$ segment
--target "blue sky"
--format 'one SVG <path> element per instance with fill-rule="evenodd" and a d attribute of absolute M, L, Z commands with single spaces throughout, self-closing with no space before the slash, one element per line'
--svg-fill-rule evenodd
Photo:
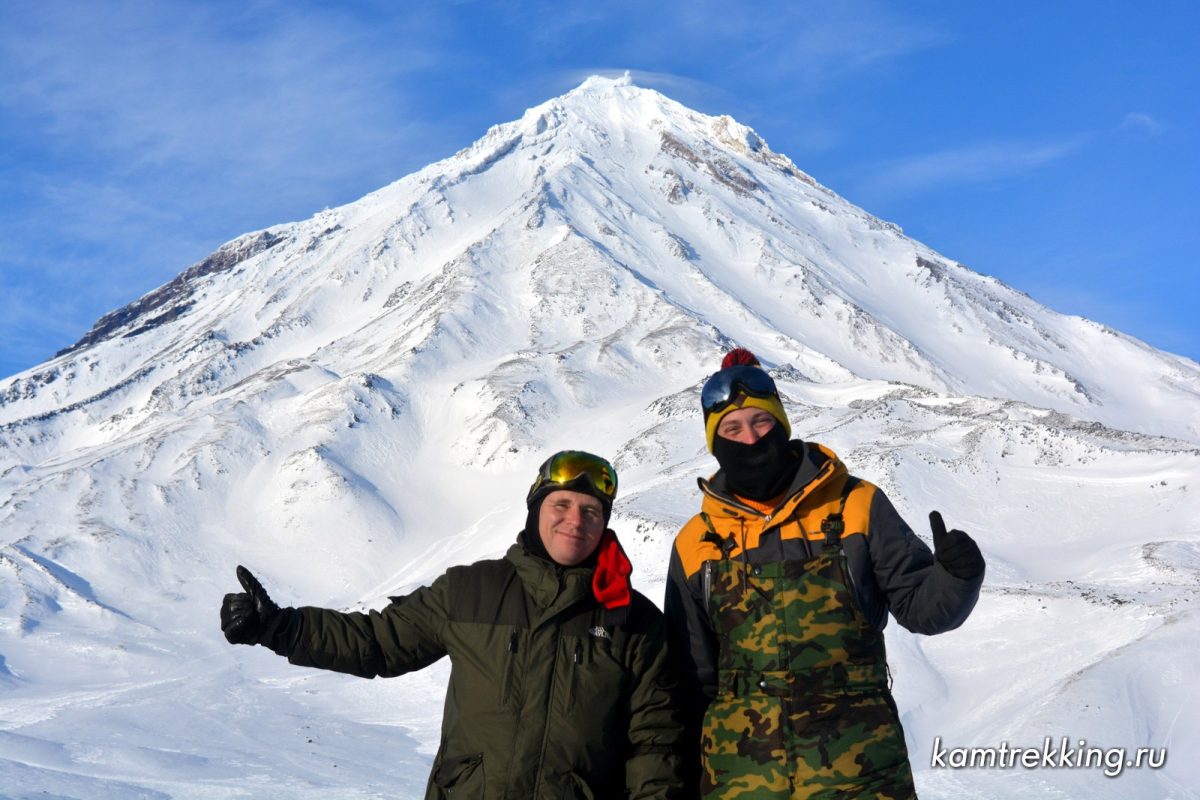
<path fill-rule="evenodd" d="M 632 72 L 634 80 L 706 113 L 733 115 L 825 185 L 952 259 L 999 278 L 1061 312 L 1085 315 L 1169 351 L 1200 360 L 1200 272 L 1195 263 L 1200 250 L 1200 2 L 970 3 L 928 0 L 605 2 L 254 2 L 0 0 L 0 360 L 0 377 L 32 367 L 80 338 L 98 317 L 160 285 L 235 236 L 349 202 L 475 140 L 490 126 L 574 87 L 588 75 Z"/>

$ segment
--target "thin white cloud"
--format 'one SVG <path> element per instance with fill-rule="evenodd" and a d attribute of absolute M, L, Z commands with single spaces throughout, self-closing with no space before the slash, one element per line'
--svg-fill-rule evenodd
<path fill-rule="evenodd" d="M 662 91 L 684 104 L 711 113 L 730 113 L 745 123 L 759 125 L 769 140 L 771 130 L 789 130 L 789 145 L 809 154 L 833 149 L 846 139 L 838 123 L 798 113 L 811 98 L 853 91 L 854 83 L 916 52 L 947 44 L 950 34 L 929 21 L 917 21 L 898 7 L 869 0 L 845 0 L 835 3 L 806 1 L 669 0 L 654 4 L 617 3 L 628 22 L 619 32 L 608 31 L 611 37 L 605 52 L 616 69 L 590 71 L 615 76 L 628 67 L 637 83 Z M 568 73 L 569 78 L 554 87 L 577 84 L 588 73 L 581 71 Z M 756 99 L 765 96 L 774 97 L 769 106 Z M 641 69 L 641 65 L 655 65 L 655 70 Z"/>
<path fill-rule="evenodd" d="M 925 154 L 876 165 L 863 182 L 864 190 L 875 196 L 891 196 L 926 191 L 949 185 L 986 183 L 1030 172 L 1068 157 L 1081 148 L 1084 138 L 1074 138 L 1067 140 L 1037 143 L 1023 142 L 990 142 Z"/>
<path fill-rule="evenodd" d="M 179 224 L 179 216 L 161 205 L 151 202 L 120 184 L 110 183 L 97 183 L 77 178 L 51 179 L 45 176 L 25 179 L 27 186 L 37 194 L 43 207 L 55 209 L 56 228 L 60 234 L 80 242 L 101 242 L 111 239 L 114 230 L 118 230 L 132 220 L 137 220 L 143 234 L 149 233 L 153 227 Z"/>
<path fill-rule="evenodd" d="M 645 65 L 656 65 L 657 74 L 669 79 L 685 71 L 691 76 L 725 77 L 724 84 L 753 83 L 809 92 L 835 92 L 841 79 L 947 40 L 947 34 L 928 22 L 918 22 L 894 6 L 873 0 L 843 0 L 833 3 L 810 0 L 662 0 L 653 4 L 635 0 L 615 0 L 599 4 L 566 4 L 542 0 L 518 4 L 512 14 L 532 43 L 551 52 L 592 49 L 586 40 L 595 37 L 602 41 L 607 62 L 636 70 Z M 677 83 L 647 84 L 670 91 Z"/>
<path fill-rule="evenodd" d="M 375 161 L 371 153 L 405 130 L 404 110 L 393 87 L 397 78 L 432 61 L 418 37 L 402 43 L 383 61 L 369 27 L 350 17 L 309 7 L 303 14 L 288 13 L 285 6 L 252 6 L 240 12 L 227 5 L 131 3 L 105 4 L 57 2 L 24 16 L 2 36 L 6 67 L 0 80 L 0 102 L 28 118 L 41 120 L 63 148 L 77 148 L 121 159 L 125 170 L 175 168 L 280 171 L 304 170 L 318 176 L 341 169 L 342 159 L 320 159 L 321 153 L 336 147 Z"/>
<path fill-rule="evenodd" d="M 551 2 L 547 3 L 520 3 L 520 24 L 535 44 L 545 47 L 560 47 L 580 35 L 586 36 L 589 29 L 602 25 L 610 11 L 604 3 L 574 3 Z"/>
<path fill-rule="evenodd" d="M 896 7 L 871 0 L 843 0 L 839 2 L 757 2 L 730 9 L 724 0 L 691 0 L 677 4 L 678 30 L 671 30 L 672 45 L 679 30 L 698 41 L 684 42 L 682 46 L 700 46 L 704 52 L 719 54 L 730 62 L 730 68 L 747 77 L 773 84 L 788 84 L 807 91 L 834 91 L 842 78 L 946 41 L 948 34 L 928 23 L 919 23 L 896 11 Z M 663 46 L 663 32 L 646 31 L 645 44 L 650 47 Z"/>
<path fill-rule="evenodd" d="M 1154 117 L 1146 113 L 1140 112 L 1131 112 L 1125 116 L 1120 126 L 1122 130 L 1133 130 L 1148 134 L 1151 136 L 1156 136 L 1163 132 L 1165 127 L 1163 123 Z"/>
<path fill-rule="evenodd" d="M 0 274 L 0 381 L 35 364 L 51 358 L 56 351 L 67 346 L 78 338 L 82 332 L 72 321 L 79 313 L 79 298 L 71 295 L 49 295 L 21 276 Z"/>

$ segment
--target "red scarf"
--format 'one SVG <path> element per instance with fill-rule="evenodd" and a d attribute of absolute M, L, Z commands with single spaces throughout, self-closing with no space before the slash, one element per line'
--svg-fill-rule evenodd
<path fill-rule="evenodd" d="M 609 610 L 626 607 L 631 603 L 631 585 L 629 580 L 632 570 L 632 565 L 612 530 L 608 529 L 603 534 L 597 549 L 596 567 L 593 580 L 593 592 L 596 599 Z"/>

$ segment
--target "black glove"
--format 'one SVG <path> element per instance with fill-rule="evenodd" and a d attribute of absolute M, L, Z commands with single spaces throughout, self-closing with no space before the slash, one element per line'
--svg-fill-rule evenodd
<path fill-rule="evenodd" d="M 958 529 L 947 530 L 939 512 L 933 511 L 929 516 L 933 537 L 936 558 L 943 568 L 952 575 L 963 580 L 973 580 L 982 575 L 985 569 L 985 561 L 978 546 L 968 534 Z"/>
<path fill-rule="evenodd" d="M 299 637 L 300 627 L 300 615 L 294 608 L 280 608 L 269 596 L 258 580 L 245 567 L 238 565 L 237 577 L 245 592 L 226 594 L 221 607 L 221 627 L 227 640 L 232 644 L 260 644 L 283 656 L 290 655 Z"/>

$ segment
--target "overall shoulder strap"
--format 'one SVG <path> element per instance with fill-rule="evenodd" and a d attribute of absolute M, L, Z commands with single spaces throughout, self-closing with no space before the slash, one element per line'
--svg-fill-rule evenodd
<path fill-rule="evenodd" d="M 705 534 L 701 537 L 701 541 L 715 545 L 721 550 L 723 557 L 727 558 L 730 552 L 736 545 L 731 537 L 722 537 L 717 531 L 710 517 L 707 513 L 702 511 L 699 515 L 706 528 Z"/>
<path fill-rule="evenodd" d="M 859 479 L 853 476 L 848 476 L 843 485 L 838 510 L 827 515 L 821 523 L 821 530 L 825 537 L 824 542 L 824 547 L 840 547 L 840 542 L 846 527 L 844 516 L 846 505 L 850 495 L 859 483 Z"/>

